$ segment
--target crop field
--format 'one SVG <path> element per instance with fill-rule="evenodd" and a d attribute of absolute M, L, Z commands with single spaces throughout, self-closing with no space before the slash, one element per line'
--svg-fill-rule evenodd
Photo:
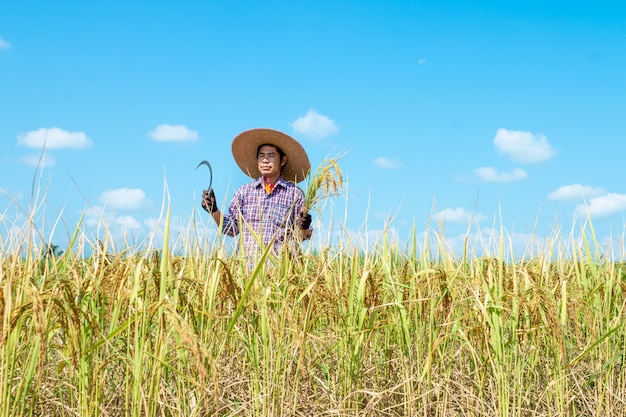
<path fill-rule="evenodd" d="M 301 258 L 275 257 L 267 253 L 250 270 L 241 256 L 225 253 L 223 246 L 201 241 L 193 230 L 175 245 L 180 250 L 135 250 L 131 247 L 114 248 L 110 237 L 81 243 L 90 247 L 89 256 L 80 256 L 76 248 L 82 232 L 80 224 L 69 238 L 67 251 L 46 244 L 25 224 L 19 234 L 0 236 L 0 416 L 621 416 L 626 415 L 625 320 L 626 265 L 599 256 L 598 244 L 588 231 L 568 242 L 552 242 L 546 250 L 518 260 L 507 254 L 506 239 L 501 236 L 496 256 L 452 255 L 441 245 L 413 242 L 402 248 L 384 238 L 365 252 L 340 244 L 305 252 Z M 170 248 L 167 227 L 163 248 Z"/>

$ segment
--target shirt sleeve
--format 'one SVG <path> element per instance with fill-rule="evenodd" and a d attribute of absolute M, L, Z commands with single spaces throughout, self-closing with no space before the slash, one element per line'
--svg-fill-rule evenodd
<path fill-rule="evenodd" d="M 234 237 L 239 234 L 239 225 L 240 213 L 243 202 L 243 196 L 240 189 L 235 194 L 229 205 L 228 211 L 224 216 L 222 226 L 222 233 L 228 236 Z"/>

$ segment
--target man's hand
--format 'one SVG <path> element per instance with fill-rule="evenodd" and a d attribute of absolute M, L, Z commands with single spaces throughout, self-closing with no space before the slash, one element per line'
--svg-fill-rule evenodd
<path fill-rule="evenodd" d="M 309 229 L 311 225 L 312 220 L 311 215 L 303 211 L 301 211 L 295 221 L 295 223 L 300 229 L 305 230 Z"/>
<path fill-rule="evenodd" d="M 201 205 L 204 210 L 211 214 L 215 213 L 218 209 L 215 195 L 212 188 L 208 191 L 203 189 L 202 200 Z"/>

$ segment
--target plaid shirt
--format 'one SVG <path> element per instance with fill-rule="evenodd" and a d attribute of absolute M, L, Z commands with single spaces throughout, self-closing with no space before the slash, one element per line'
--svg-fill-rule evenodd
<path fill-rule="evenodd" d="M 285 180 L 280 176 L 269 196 L 263 186 L 262 177 L 253 182 L 245 184 L 237 190 L 224 217 L 222 232 L 229 236 L 235 236 L 241 233 L 242 242 L 245 253 L 251 255 L 258 254 L 259 248 L 259 243 L 255 234 L 262 238 L 263 244 L 267 246 L 274 237 L 273 248 L 276 254 L 280 254 L 285 242 L 289 244 L 289 250 L 293 253 L 297 253 L 298 248 L 293 235 L 297 216 L 304 205 L 304 192 L 293 183 Z"/>

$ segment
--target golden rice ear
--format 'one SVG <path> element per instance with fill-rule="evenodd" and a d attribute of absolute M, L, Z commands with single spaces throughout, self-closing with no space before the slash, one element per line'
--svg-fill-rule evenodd
<path fill-rule="evenodd" d="M 305 196 L 305 208 L 307 212 L 321 201 L 332 196 L 339 195 L 344 184 L 343 175 L 339 164 L 339 160 L 344 154 L 336 156 L 323 158 L 324 159 L 309 178 L 309 182 Z"/>

